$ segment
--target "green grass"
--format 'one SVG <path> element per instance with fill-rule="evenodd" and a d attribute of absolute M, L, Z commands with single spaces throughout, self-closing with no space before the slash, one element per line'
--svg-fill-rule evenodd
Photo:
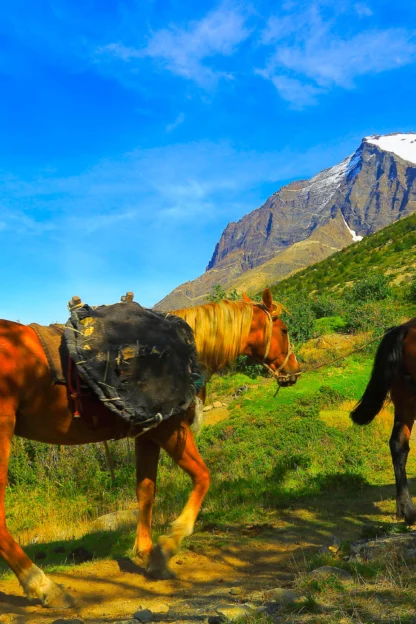
<path fill-rule="evenodd" d="M 354 282 L 363 278 L 371 271 L 388 272 L 392 279 L 403 274 L 407 275 L 405 282 L 410 280 L 411 276 L 416 274 L 415 262 L 416 242 L 416 215 L 412 215 L 373 234 L 320 262 L 310 266 L 272 287 L 273 294 L 279 300 L 291 295 L 298 295 L 299 291 L 306 293 L 326 294 L 331 293 L 336 296 L 340 296 L 347 282 Z M 399 296 L 403 290 L 403 284 L 393 286 L 395 291 Z"/>

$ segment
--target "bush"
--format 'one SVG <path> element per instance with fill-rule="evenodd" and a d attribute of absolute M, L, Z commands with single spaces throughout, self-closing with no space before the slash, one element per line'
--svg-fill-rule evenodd
<path fill-rule="evenodd" d="M 327 295 L 321 295 L 312 297 L 312 309 L 318 320 L 325 317 L 332 317 L 336 316 L 339 312 L 340 308 L 339 303 L 332 298 Z"/>
<path fill-rule="evenodd" d="M 238 356 L 234 362 L 230 367 L 231 370 L 242 373 L 252 379 L 255 379 L 259 376 L 268 376 L 269 374 L 267 370 L 260 364 L 256 362 L 250 358 L 246 356 L 242 355 L 243 356 Z"/>
<path fill-rule="evenodd" d="M 410 284 L 409 291 L 409 300 L 416 303 L 416 275 L 414 275 Z"/>
<path fill-rule="evenodd" d="M 353 303 L 359 303 L 381 301 L 386 299 L 392 296 L 392 290 L 389 284 L 389 280 L 386 276 L 379 273 L 373 273 L 368 277 L 357 282 L 355 282 L 351 289 L 345 292 L 345 297 L 348 302 Z"/>
<path fill-rule="evenodd" d="M 283 322 L 287 325 L 291 339 L 296 343 L 304 342 L 313 337 L 314 331 L 314 327 L 316 316 L 313 310 L 312 302 L 305 293 L 300 292 L 298 297 L 293 296 L 285 300 L 284 305 L 288 308 L 288 313 L 284 312 L 282 315 Z"/>
<path fill-rule="evenodd" d="M 220 284 L 216 284 L 212 289 L 210 294 L 206 296 L 206 302 L 219 302 L 226 299 L 233 301 L 240 300 L 242 296 L 234 289 L 228 293 L 224 289 Z"/>
<path fill-rule="evenodd" d="M 370 331 L 376 335 L 380 335 L 390 327 L 401 322 L 401 313 L 395 302 L 389 300 L 381 302 L 372 301 L 356 305 L 352 304 L 348 307 L 345 317 L 345 331 L 352 333 L 356 333 Z"/>

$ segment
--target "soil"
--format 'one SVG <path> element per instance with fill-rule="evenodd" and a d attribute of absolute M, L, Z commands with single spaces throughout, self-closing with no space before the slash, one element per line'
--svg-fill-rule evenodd
<path fill-rule="evenodd" d="M 295 576 L 304 566 L 305 556 L 337 538 L 343 540 L 359 539 L 363 525 L 369 522 L 393 522 L 394 488 L 390 485 L 367 488 L 348 497 L 344 494 L 316 499 L 311 498 L 295 507 L 268 512 L 261 525 L 222 526 L 198 523 L 195 535 L 187 540 L 184 548 L 171 562 L 171 568 L 177 576 L 172 580 L 156 581 L 146 577 L 144 569 L 131 559 L 99 560 L 77 565 L 63 572 L 49 573 L 50 578 L 63 585 L 76 602 L 76 608 L 62 611 L 30 604 L 22 594 L 22 589 L 14 578 L 0 581 L 0 623 L 21 624 L 28 622 L 51 624 L 57 621 L 76 619 L 91 624 L 129 620 L 139 608 L 169 612 L 158 616 L 158 621 L 204 621 L 222 605 L 237 605 L 256 598 L 268 589 L 279 587 L 291 588 Z"/>

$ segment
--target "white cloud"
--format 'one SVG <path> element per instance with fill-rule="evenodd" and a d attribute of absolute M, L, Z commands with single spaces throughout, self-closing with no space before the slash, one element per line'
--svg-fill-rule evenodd
<path fill-rule="evenodd" d="M 174 74 L 178 75 L 193 81 L 206 88 L 213 84 L 220 77 L 232 77 L 227 73 L 206 65 L 206 59 L 218 56 L 230 56 L 236 51 L 239 45 L 249 36 L 250 32 L 246 26 L 246 17 L 240 9 L 223 6 L 207 14 L 199 21 L 192 21 L 184 28 L 180 28 L 174 25 L 155 31 L 151 35 L 146 47 L 134 47 L 126 46 L 122 43 L 112 43 L 101 47 L 96 50 L 96 61 L 105 56 L 114 57 L 125 62 L 130 62 L 138 59 L 149 58 L 153 59 Z"/>
<path fill-rule="evenodd" d="M 166 126 L 166 130 L 167 132 L 171 132 L 174 130 L 184 122 L 185 118 L 185 117 L 184 113 L 180 113 L 177 117 L 174 122 L 171 123 Z"/>
<path fill-rule="evenodd" d="M 309 105 L 313 105 L 317 103 L 317 96 L 323 92 L 323 90 L 313 85 L 304 83 L 297 79 L 288 77 L 284 75 L 274 74 L 269 75 L 267 71 L 259 71 L 258 73 L 264 77 L 270 79 L 278 91 L 281 97 L 291 104 L 291 108 L 300 110 Z"/>
<path fill-rule="evenodd" d="M 370 17 L 374 14 L 371 8 L 367 5 L 365 3 L 359 2 L 354 5 L 354 9 L 359 16 L 360 17 Z"/>
<path fill-rule="evenodd" d="M 300 108 L 317 103 L 317 95 L 327 92 L 334 87 L 353 88 L 357 78 L 365 75 L 376 74 L 404 66 L 416 62 L 416 33 L 403 28 L 369 29 L 347 37 L 339 33 L 338 22 L 340 15 L 345 13 L 345 7 L 339 7 L 328 16 L 327 11 L 324 18 L 319 3 L 315 3 L 299 13 L 294 12 L 271 17 L 262 34 L 262 44 L 275 47 L 264 68 L 257 72 L 272 81 L 282 98 L 291 102 L 293 107 Z M 358 14 L 370 16 L 370 9 L 365 5 L 360 3 L 353 6 Z"/>

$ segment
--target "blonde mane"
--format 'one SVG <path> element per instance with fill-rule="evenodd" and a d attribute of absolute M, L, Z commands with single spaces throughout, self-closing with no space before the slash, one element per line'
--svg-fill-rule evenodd
<path fill-rule="evenodd" d="M 172 311 L 172 313 L 184 319 L 190 326 L 194 333 L 199 361 L 207 368 L 209 372 L 213 373 L 236 358 L 244 349 L 250 330 L 253 314 L 253 304 L 241 301 L 231 301 L 225 300 L 218 303 L 209 303 L 196 307 Z"/>

